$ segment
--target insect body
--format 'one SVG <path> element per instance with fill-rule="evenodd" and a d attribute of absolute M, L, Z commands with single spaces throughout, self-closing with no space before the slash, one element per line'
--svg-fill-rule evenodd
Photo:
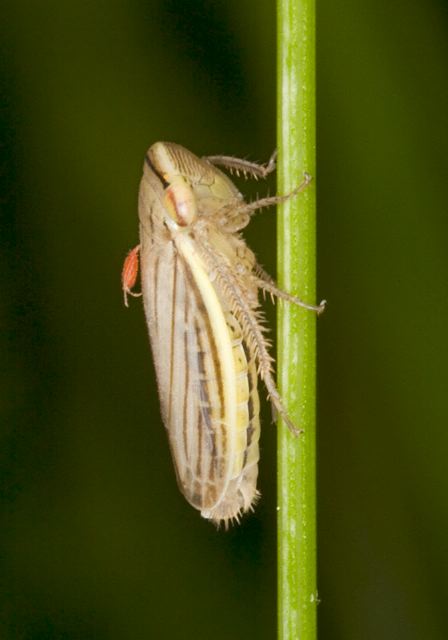
<path fill-rule="evenodd" d="M 272 375 L 272 363 L 258 300 L 259 288 L 320 313 L 324 304 L 315 307 L 279 290 L 258 264 L 239 233 L 248 223 L 253 212 L 262 207 L 274 204 L 285 197 L 266 198 L 247 205 L 230 179 L 216 167 L 217 163 L 256 177 L 265 175 L 274 169 L 274 159 L 265 167 L 232 158 L 221 156 L 200 159 L 179 144 L 154 143 L 146 155 L 139 195 L 140 245 L 129 253 L 123 269 L 123 287 L 125 296 L 132 293 L 138 267 L 138 249 L 140 253 L 142 292 L 156 372 L 163 421 L 166 427 L 179 486 L 186 499 L 207 518 L 218 524 L 227 524 L 252 508 L 258 497 L 256 486 L 258 470 L 260 429 L 257 378 L 261 376 L 274 407 L 293 432 L 297 433 L 284 408 Z"/>

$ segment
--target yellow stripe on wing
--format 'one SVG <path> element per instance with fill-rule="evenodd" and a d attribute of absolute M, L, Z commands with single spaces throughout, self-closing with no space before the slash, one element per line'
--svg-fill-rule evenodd
<path fill-rule="evenodd" d="M 231 478 L 236 442 L 237 402 L 236 389 L 236 374 L 232 343 L 222 306 L 202 260 L 196 251 L 192 240 L 185 234 L 179 232 L 173 239 L 180 254 L 189 266 L 205 308 L 213 335 L 218 355 L 222 377 L 224 408 L 224 416 L 223 420 L 227 438 L 226 467 L 226 480 L 223 484 L 220 498 L 224 495 Z"/>

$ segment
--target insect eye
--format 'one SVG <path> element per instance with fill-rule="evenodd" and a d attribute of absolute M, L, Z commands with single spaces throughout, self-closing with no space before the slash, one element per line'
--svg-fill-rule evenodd
<path fill-rule="evenodd" d="M 170 185 L 165 189 L 165 199 L 168 212 L 174 221 L 180 226 L 188 226 L 194 222 L 197 218 L 197 209 L 196 200 L 191 186 L 187 184 L 183 178 L 179 177 L 172 180 Z"/>

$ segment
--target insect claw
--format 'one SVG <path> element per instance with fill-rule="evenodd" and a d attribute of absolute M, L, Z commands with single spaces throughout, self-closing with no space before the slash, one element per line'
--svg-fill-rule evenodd
<path fill-rule="evenodd" d="M 307 172 L 305 170 L 304 175 L 304 186 L 308 185 L 312 180 L 313 179 L 311 175 Z"/>
<path fill-rule="evenodd" d="M 318 316 L 322 314 L 325 311 L 327 303 L 327 299 L 326 301 L 325 299 L 321 301 L 318 306 L 317 313 Z"/>
<path fill-rule="evenodd" d="M 285 423 L 289 430 L 292 434 L 294 437 L 298 437 L 304 432 L 303 429 L 301 429 L 297 428 L 291 420 L 286 414 L 282 414 L 281 418 Z"/>

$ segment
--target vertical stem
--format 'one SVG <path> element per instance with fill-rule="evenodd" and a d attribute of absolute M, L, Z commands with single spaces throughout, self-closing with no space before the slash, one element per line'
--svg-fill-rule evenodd
<path fill-rule="evenodd" d="M 280 640 L 315 640 L 317 631 L 316 545 L 315 431 L 315 314 L 280 302 L 278 314 L 278 371 L 279 387 L 292 418 L 304 433 L 295 439 L 283 423 L 279 425 L 278 438 L 278 624 Z M 302 181 L 304 170 L 315 176 L 315 0 L 278 0 L 278 193 L 283 194 L 292 190 Z M 312 303 L 315 298 L 315 179 L 307 190 L 279 207 L 278 226 L 278 276 L 281 287 Z"/>

